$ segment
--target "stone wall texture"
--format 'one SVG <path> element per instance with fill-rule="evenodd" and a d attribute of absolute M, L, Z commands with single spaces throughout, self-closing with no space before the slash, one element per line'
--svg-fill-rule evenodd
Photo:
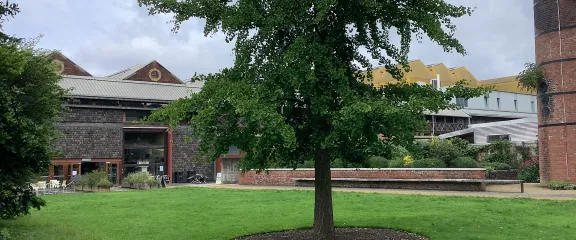
<path fill-rule="evenodd" d="M 331 169 L 331 178 L 350 178 L 373 179 L 485 179 L 486 175 L 485 169 L 420 169 L 415 168 L 411 169 Z M 269 169 L 268 174 L 265 172 L 256 173 L 255 171 L 249 171 L 243 174 L 240 172 L 238 176 L 238 183 L 244 185 L 290 186 L 294 186 L 294 178 L 314 178 L 314 169 L 298 169 L 294 170 L 288 169 Z"/>
<path fill-rule="evenodd" d="M 539 151 L 541 183 L 545 184 L 550 181 L 559 181 L 576 183 L 576 148 L 571 147 L 576 144 L 576 105 L 573 104 L 576 100 L 576 0 L 534 0 L 535 47 L 536 61 L 545 72 L 545 78 L 538 88 Z"/>
<path fill-rule="evenodd" d="M 122 158 L 123 154 L 123 129 L 121 124 L 110 124 L 104 123 L 100 124 L 96 123 L 58 123 L 56 127 L 60 131 L 61 135 L 54 143 L 55 148 L 62 153 L 61 158 L 70 159 L 97 158 Z"/>
<path fill-rule="evenodd" d="M 199 174 L 203 174 L 209 178 L 209 180 L 213 181 L 215 177 L 214 174 L 214 162 L 203 162 L 195 161 L 194 159 L 197 153 L 198 147 L 198 141 L 193 139 L 191 141 L 187 141 L 187 137 L 191 136 L 192 132 L 189 126 L 180 126 L 175 128 L 172 134 L 173 143 L 173 172 L 185 172 L 193 171 Z"/>
<path fill-rule="evenodd" d="M 123 110 L 119 109 L 109 109 L 87 108 L 79 108 L 69 107 L 64 113 L 60 121 L 63 122 L 72 122 L 95 123 L 123 123 Z"/>

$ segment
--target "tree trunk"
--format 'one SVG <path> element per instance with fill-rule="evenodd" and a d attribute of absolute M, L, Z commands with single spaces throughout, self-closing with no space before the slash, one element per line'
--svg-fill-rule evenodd
<path fill-rule="evenodd" d="M 335 239 L 335 233 L 333 217 L 331 183 L 330 160 L 328 154 L 325 149 L 319 149 L 316 154 L 315 161 L 315 200 L 314 215 L 313 232 L 316 240 L 331 240 Z"/>

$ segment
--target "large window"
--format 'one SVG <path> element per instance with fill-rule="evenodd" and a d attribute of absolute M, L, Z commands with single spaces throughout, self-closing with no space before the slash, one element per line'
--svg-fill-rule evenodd
<path fill-rule="evenodd" d="M 456 104 L 462 107 L 468 107 L 468 100 L 464 98 L 456 98 Z"/>
<path fill-rule="evenodd" d="M 487 138 L 487 142 L 490 143 L 498 141 L 510 141 L 510 135 L 488 135 Z"/>
<path fill-rule="evenodd" d="M 126 110 L 125 113 L 125 120 L 126 122 L 130 122 L 142 120 L 142 119 L 151 115 L 151 111 L 145 110 Z"/>
<path fill-rule="evenodd" d="M 141 171 L 146 171 L 153 175 L 160 175 L 167 174 L 167 169 L 165 169 L 165 132 L 125 132 L 124 137 L 124 155 L 123 176 L 127 176 L 129 173 Z"/>

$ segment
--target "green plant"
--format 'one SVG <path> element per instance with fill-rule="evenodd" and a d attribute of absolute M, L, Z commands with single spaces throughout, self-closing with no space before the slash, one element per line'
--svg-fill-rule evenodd
<path fill-rule="evenodd" d="M 372 156 L 368 161 L 368 167 L 373 168 L 387 168 L 389 164 L 389 160 L 383 157 L 377 156 Z"/>
<path fill-rule="evenodd" d="M 331 168 L 345 168 L 345 166 L 343 160 L 341 158 L 337 158 L 333 160 L 331 164 Z"/>
<path fill-rule="evenodd" d="M 518 158 L 518 154 L 515 148 L 510 141 L 495 141 L 488 145 L 487 148 L 488 152 L 484 159 L 485 162 L 500 163 L 505 163 L 515 168 L 519 166 Z"/>
<path fill-rule="evenodd" d="M 309 160 L 305 161 L 300 165 L 297 167 L 304 168 L 314 168 L 314 161 L 312 160 Z"/>
<path fill-rule="evenodd" d="M 154 179 L 153 175 L 152 177 L 148 172 L 134 172 L 136 173 L 131 173 L 123 180 L 128 183 L 132 186 L 134 186 L 134 185 L 138 188 L 143 188 L 145 184 L 149 183 L 150 179 Z"/>
<path fill-rule="evenodd" d="M 511 166 L 505 163 L 493 162 L 485 162 L 484 164 L 483 162 L 483 167 L 487 169 L 488 170 L 510 170 L 511 168 Z"/>
<path fill-rule="evenodd" d="M 98 183 L 97 181 L 96 187 L 101 188 L 109 188 L 113 186 L 113 185 L 108 179 L 104 178 L 102 178 Z"/>
<path fill-rule="evenodd" d="M 406 155 L 405 157 L 404 155 L 403 162 L 403 166 L 406 167 L 412 167 L 412 166 L 414 162 L 414 160 L 412 156 L 408 155 Z"/>
<path fill-rule="evenodd" d="M 391 150 L 391 159 L 399 158 L 403 158 L 406 156 L 411 154 L 405 147 L 397 145 L 392 145 Z"/>
<path fill-rule="evenodd" d="M 459 157 L 455 159 L 450 167 L 459 168 L 474 168 L 478 167 L 478 164 L 473 158 L 465 156 L 466 157 Z"/>
<path fill-rule="evenodd" d="M 462 155 L 462 153 L 458 146 L 454 145 L 450 140 L 434 140 L 436 141 L 431 141 L 431 143 L 429 147 L 429 151 L 428 155 L 431 159 L 432 158 L 442 159 L 448 166 L 452 165 L 452 161 L 456 158 Z"/>
<path fill-rule="evenodd" d="M 527 182 L 532 183 L 536 183 L 540 182 L 539 165 L 539 163 L 538 158 L 533 158 L 522 163 L 519 172 L 518 178 Z"/>
<path fill-rule="evenodd" d="M 160 185 L 160 183 L 153 177 L 151 177 L 146 180 L 146 184 L 148 184 L 149 188 L 155 187 L 159 187 Z"/>
<path fill-rule="evenodd" d="M 91 188 L 95 188 L 99 182 L 103 180 L 107 180 L 107 175 L 105 172 L 101 171 L 93 171 L 95 172 L 91 172 L 85 175 L 83 178 L 86 178 L 85 182 L 86 186 L 90 187 Z"/>
<path fill-rule="evenodd" d="M 415 160 L 412 166 L 414 168 L 444 168 L 446 167 L 446 163 L 443 160 L 435 158 L 428 158 L 424 159 L 421 159 Z"/>
<path fill-rule="evenodd" d="M 533 63 L 526 63 L 525 66 L 525 70 L 519 73 L 518 78 L 518 86 L 528 91 L 532 91 L 536 92 L 540 84 L 544 79 L 544 72 L 537 64 Z"/>
<path fill-rule="evenodd" d="M 392 159 L 389 163 L 389 168 L 402 168 L 406 167 L 404 165 L 404 160 L 401 158 L 395 158 L 397 159 Z"/>
<path fill-rule="evenodd" d="M 548 182 L 548 188 L 555 190 L 566 190 L 570 188 L 572 188 L 570 183 L 566 182 Z"/>
<path fill-rule="evenodd" d="M 7 240 L 11 239 L 11 236 L 8 229 L 2 228 L 0 228 L 0 240 Z"/>

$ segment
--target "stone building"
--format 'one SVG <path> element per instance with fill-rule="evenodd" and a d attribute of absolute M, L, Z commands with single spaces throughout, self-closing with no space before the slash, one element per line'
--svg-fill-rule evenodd
<path fill-rule="evenodd" d="M 551 181 L 576 183 L 576 148 L 572 148 L 576 143 L 576 93 L 576 0 L 534 0 L 534 18 L 536 63 L 545 71 L 545 78 L 538 87 L 538 99 L 539 105 L 538 116 L 540 167 L 541 183 L 545 184 Z"/>
<path fill-rule="evenodd" d="M 68 180 L 75 175 L 79 175 L 96 170 L 107 172 L 114 184 L 118 185 L 128 173 L 139 171 L 147 171 L 154 175 L 167 175 L 173 180 L 185 181 L 186 176 L 193 172 L 203 174 L 213 180 L 215 168 L 212 162 L 207 163 L 197 162 L 194 159 L 197 149 L 197 141 L 186 141 L 191 132 L 189 126 L 181 125 L 168 132 L 167 125 L 136 122 L 151 114 L 151 110 L 158 108 L 178 99 L 183 98 L 200 91 L 202 84 L 182 81 L 156 61 L 131 67 L 105 77 L 95 77 L 59 52 L 55 52 L 50 56 L 59 66 L 58 72 L 63 76 L 60 86 L 70 90 L 65 97 L 64 104 L 67 108 L 57 126 L 62 135 L 54 143 L 59 152 L 59 156 L 51 161 L 55 165 L 50 167 L 49 178 Z"/>

